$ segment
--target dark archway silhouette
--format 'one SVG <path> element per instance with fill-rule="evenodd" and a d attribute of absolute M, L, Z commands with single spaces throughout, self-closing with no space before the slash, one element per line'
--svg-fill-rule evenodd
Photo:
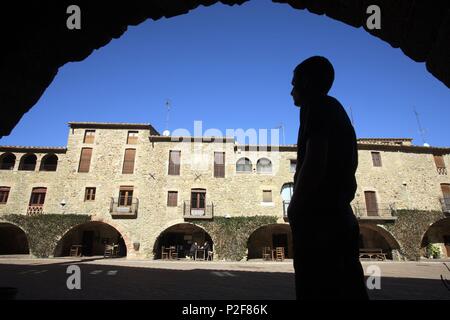
<path fill-rule="evenodd" d="M 10 223 L 6 223 L 0 222 L 0 255 L 8 255 L 25 254 L 29 254 L 29 243 L 26 234 L 22 229 L 15 225 Z"/>
<path fill-rule="evenodd" d="M 58 157 L 54 154 L 46 154 L 41 160 L 40 171 L 55 171 L 57 170 L 58 162 Z"/>
<path fill-rule="evenodd" d="M 293 257 L 292 232 L 289 224 L 269 224 L 261 227 L 254 231 L 250 236 L 247 242 L 247 246 L 248 252 L 247 259 L 262 259 L 262 251 L 264 247 L 269 247 L 273 248 L 280 247 L 284 247 L 285 258 L 292 259 Z"/>
<path fill-rule="evenodd" d="M 107 223 L 95 221 L 91 221 L 74 227 L 64 234 L 64 235 L 59 241 L 55 249 L 54 254 L 55 257 L 69 256 L 71 248 L 73 245 L 82 246 L 80 250 L 82 256 L 100 256 L 104 255 L 106 245 L 119 245 L 118 255 L 124 258 L 127 254 L 127 249 L 121 233 L 115 228 Z"/>
<path fill-rule="evenodd" d="M 169 247 L 174 246 L 178 255 L 178 258 L 186 258 L 189 254 L 192 243 L 197 242 L 199 246 L 203 245 L 207 241 L 212 251 L 214 247 L 214 244 L 210 235 L 202 228 L 194 224 L 188 223 L 179 223 L 181 224 L 176 224 L 164 230 L 158 237 L 155 242 L 153 249 L 153 253 L 154 259 L 161 259 L 162 247 Z"/>
<path fill-rule="evenodd" d="M 111 40 L 121 37 L 129 26 L 138 25 L 147 19 L 158 20 L 164 17 L 168 18 L 187 13 L 201 5 L 209 6 L 219 2 L 227 5 L 242 4 L 249 0 L 175 0 L 171 1 L 150 1 L 119 3 L 109 3 L 107 8 L 101 3 L 93 1 L 83 4 L 84 19 L 82 29 L 75 32 L 65 26 L 64 15 L 71 2 L 59 1 L 55 3 L 13 3 L 3 8 L 7 13 L 0 21 L 1 30 L 8 30 L 3 36 L 3 49 L 0 55 L 0 74 L 4 80 L 0 90 L 3 111 L 0 120 L 0 136 L 8 135 L 21 118 L 38 100 L 57 74 L 59 68 L 68 62 L 85 60 L 94 50 L 107 45 Z M 400 48 L 409 57 L 417 62 L 426 62 L 427 70 L 449 87 L 450 83 L 450 67 L 448 63 L 450 52 L 450 3 L 446 1 L 401 1 L 381 0 L 375 1 L 383 13 L 381 30 L 367 30 L 365 24 L 368 16 L 366 12 L 368 4 L 365 0 L 337 1 L 272 0 L 276 3 L 288 4 L 295 9 L 302 10 L 306 9 L 312 13 L 326 16 L 357 28 L 364 27 L 368 33 L 385 41 L 395 48 Z M 20 20 L 20 28 L 10 28 L 11 25 L 16 25 Z"/>
<path fill-rule="evenodd" d="M 0 156 L 0 170 L 13 170 L 15 165 L 16 160 L 16 156 L 12 153 L 8 152 L 9 153 L 5 153 Z"/>
<path fill-rule="evenodd" d="M 22 156 L 22 157 L 19 164 L 19 170 L 24 171 L 33 171 L 36 169 L 37 159 L 36 155 L 34 154 L 26 154 Z"/>
<path fill-rule="evenodd" d="M 421 245 L 421 250 L 423 255 L 427 255 L 426 249 L 429 244 L 439 245 L 442 256 L 445 257 L 450 258 L 450 217 L 447 217 L 436 222 L 429 226 L 429 227 L 425 233 L 422 238 Z"/>
<path fill-rule="evenodd" d="M 360 249 L 382 249 L 388 259 L 393 259 L 392 251 L 396 250 L 400 251 L 401 249 L 399 244 L 397 240 L 386 230 L 376 225 L 366 224 L 362 224 L 360 227 Z"/>

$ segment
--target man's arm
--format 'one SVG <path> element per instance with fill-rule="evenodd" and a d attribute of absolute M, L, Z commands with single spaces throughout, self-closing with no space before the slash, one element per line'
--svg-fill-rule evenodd
<path fill-rule="evenodd" d="M 319 135 L 311 136 L 307 141 L 306 146 L 305 158 L 295 180 L 293 199 L 296 203 L 297 206 L 302 207 L 316 194 L 320 185 L 322 184 L 325 177 L 328 152 L 328 140 L 325 136 Z"/>

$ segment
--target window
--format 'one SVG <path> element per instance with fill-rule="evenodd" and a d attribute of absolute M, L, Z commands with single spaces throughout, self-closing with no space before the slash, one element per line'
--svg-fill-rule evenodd
<path fill-rule="evenodd" d="M 297 160 L 290 160 L 290 173 L 295 173 L 296 171 Z"/>
<path fill-rule="evenodd" d="M 168 194 L 167 202 L 167 206 L 174 207 L 178 206 L 177 205 L 177 201 L 178 193 L 177 191 L 169 191 Z"/>
<path fill-rule="evenodd" d="M 27 154 L 22 157 L 20 162 L 19 165 L 19 170 L 26 171 L 34 171 L 36 167 L 37 158 L 36 155 L 32 154 Z"/>
<path fill-rule="evenodd" d="M 119 196 L 119 206 L 130 206 L 132 205 L 133 193 L 133 186 L 122 186 L 120 187 Z"/>
<path fill-rule="evenodd" d="M 30 199 L 29 206 L 43 206 L 43 205 L 45 201 L 46 192 L 47 188 L 39 187 L 38 188 L 34 188 L 32 189 L 32 193 Z"/>
<path fill-rule="evenodd" d="M 82 172 L 85 173 L 89 172 L 91 159 L 92 155 L 92 148 L 82 148 L 81 153 L 79 167 L 78 172 Z"/>
<path fill-rule="evenodd" d="M 16 157 L 14 154 L 10 153 L 6 153 L 2 155 L 0 159 L 0 170 L 13 170 L 15 165 Z"/>
<path fill-rule="evenodd" d="M 266 158 L 262 158 L 257 161 L 257 172 L 260 173 L 271 173 L 272 171 L 272 164 L 270 160 Z"/>
<path fill-rule="evenodd" d="M 6 204 L 9 196 L 10 188 L 11 187 L 0 187 L 0 204 Z"/>
<path fill-rule="evenodd" d="M 138 140 L 138 131 L 128 131 L 127 142 L 127 144 L 137 144 Z"/>
<path fill-rule="evenodd" d="M 44 156 L 41 161 L 40 171 L 56 171 L 58 162 L 58 157 L 54 154 L 50 154 Z"/>
<path fill-rule="evenodd" d="M 171 175 L 180 175 L 180 159 L 181 151 L 177 151 L 171 150 L 169 153 L 169 163 L 168 174 Z"/>
<path fill-rule="evenodd" d="M 382 165 L 380 152 L 371 152 L 373 164 L 374 167 L 381 167 Z"/>
<path fill-rule="evenodd" d="M 236 171 L 239 172 L 251 172 L 252 170 L 252 165 L 251 161 L 247 158 L 242 158 L 238 160 L 236 164 Z"/>
<path fill-rule="evenodd" d="M 191 194 L 191 209 L 205 209 L 205 205 L 206 191 L 205 189 L 192 189 Z"/>
<path fill-rule="evenodd" d="M 122 174 L 133 174 L 134 170 L 135 157 L 136 153 L 136 149 L 127 149 L 126 148 L 124 158 Z"/>
<path fill-rule="evenodd" d="M 263 202 L 272 202 L 272 191 L 270 190 L 263 190 Z"/>
<path fill-rule="evenodd" d="M 94 143 L 95 135 L 95 130 L 85 130 L 85 133 L 83 143 L 88 144 L 90 144 Z"/>
<path fill-rule="evenodd" d="M 376 195 L 376 192 L 372 191 L 365 191 L 364 194 L 365 194 L 365 198 L 367 214 L 369 216 L 378 216 L 378 207 Z"/>
<path fill-rule="evenodd" d="M 95 199 L 96 192 L 96 188 L 94 187 L 86 187 L 85 192 L 85 201 L 94 201 Z"/>
<path fill-rule="evenodd" d="M 225 153 L 223 152 L 214 152 L 214 177 L 225 177 Z"/>
<path fill-rule="evenodd" d="M 447 175 L 447 172 L 445 164 L 444 157 L 441 155 L 434 155 L 434 159 L 436 167 L 438 174 L 443 175 Z"/>

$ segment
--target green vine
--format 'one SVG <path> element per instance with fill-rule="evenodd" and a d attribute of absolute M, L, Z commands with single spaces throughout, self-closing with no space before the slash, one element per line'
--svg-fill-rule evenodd
<path fill-rule="evenodd" d="M 401 254 L 410 260 L 418 260 L 420 257 L 421 244 L 423 236 L 430 226 L 433 223 L 445 217 L 443 213 L 439 211 L 408 210 L 407 210 L 396 210 L 397 219 L 394 224 L 385 225 L 386 229 L 392 233 L 394 237 L 398 240 L 402 248 Z"/>
<path fill-rule="evenodd" d="M 90 221 L 91 219 L 89 215 L 71 214 L 46 214 L 31 216 L 10 214 L 10 215 L 1 216 L 2 220 L 13 223 L 22 228 L 27 235 L 29 241 L 30 251 L 31 254 L 36 257 L 48 257 L 52 255 L 59 239 L 71 228 L 77 225 Z"/>
<path fill-rule="evenodd" d="M 203 221 L 195 224 L 203 227 L 210 235 L 213 239 L 214 243 L 214 248 L 219 259 L 222 259 L 234 261 L 240 261 L 246 256 L 247 242 L 252 233 L 259 228 L 265 225 L 274 224 L 277 222 L 277 218 L 272 216 L 253 216 L 251 217 L 232 217 L 228 218 L 222 217 L 214 217 L 214 221 L 206 222 Z"/>

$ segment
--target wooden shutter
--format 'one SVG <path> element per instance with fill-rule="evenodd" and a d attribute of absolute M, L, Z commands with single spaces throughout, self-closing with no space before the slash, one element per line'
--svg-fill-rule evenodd
<path fill-rule="evenodd" d="M 450 184 L 441 184 L 441 188 L 444 198 L 450 198 Z"/>
<path fill-rule="evenodd" d="M 128 133 L 127 140 L 127 144 L 137 144 L 138 140 L 138 131 L 129 131 Z"/>
<path fill-rule="evenodd" d="M 134 166 L 135 160 L 136 150 L 134 149 L 126 149 L 125 152 L 124 158 L 123 169 L 122 173 L 125 174 L 133 174 L 134 170 Z"/>
<path fill-rule="evenodd" d="M 177 198 L 178 192 L 176 191 L 169 191 L 168 193 L 167 206 L 177 206 Z"/>
<path fill-rule="evenodd" d="M 95 130 L 86 130 L 85 133 L 84 140 L 83 142 L 87 144 L 91 144 L 94 143 L 95 135 Z"/>
<path fill-rule="evenodd" d="M 368 216 L 378 216 L 378 208 L 376 196 L 376 192 L 372 191 L 366 191 L 364 192 L 365 196 L 366 206 Z"/>
<path fill-rule="evenodd" d="M 380 153 L 378 152 L 372 152 L 371 155 L 372 153 L 373 166 L 377 167 L 381 167 L 382 166 L 381 157 Z"/>
<path fill-rule="evenodd" d="M 272 191 L 270 190 L 263 190 L 263 202 L 272 202 Z"/>
<path fill-rule="evenodd" d="M 81 154 L 78 173 L 79 172 L 89 172 L 91 159 L 92 155 L 92 148 L 83 148 L 82 147 Z"/>
<path fill-rule="evenodd" d="M 445 164 L 444 159 L 442 155 L 434 155 L 434 160 L 437 168 L 445 168 Z"/>
<path fill-rule="evenodd" d="M 214 155 L 214 177 L 225 177 L 225 153 L 223 152 L 215 152 Z"/>
<path fill-rule="evenodd" d="M 171 175 L 179 175 L 180 173 L 180 159 L 181 151 L 175 151 L 171 150 L 169 154 L 169 167 L 168 174 Z"/>

